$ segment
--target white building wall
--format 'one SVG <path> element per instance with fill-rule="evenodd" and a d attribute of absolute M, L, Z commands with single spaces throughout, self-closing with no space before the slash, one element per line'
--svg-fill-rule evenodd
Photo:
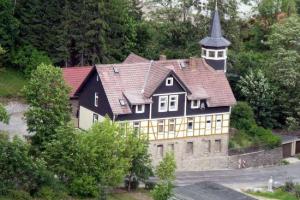
<path fill-rule="evenodd" d="M 97 114 L 98 116 L 98 121 L 100 121 L 104 119 L 104 117 L 95 113 L 92 111 L 82 106 L 80 106 L 79 111 L 79 128 L 86 130 L 88 130 L 93 124 L 93 118 L 94 114 Z"/>

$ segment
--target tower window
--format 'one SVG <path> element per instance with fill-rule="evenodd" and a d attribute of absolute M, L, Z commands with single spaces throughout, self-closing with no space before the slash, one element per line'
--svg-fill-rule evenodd
<path fill-rule="evenodd" d="M 224 51 L 218 51 L 217 56 L 219 58 L 224 58 Z"/>
<path fill-rule="evenodd" d="M 206 49 L 202 49 L 202 56 L 206 57 L 207 51 Z"/>
<path fill-rule="evenodd" d="M 209 51 L 209 53 L 208 57 L 213 58 L 215 58 L 215 51 Z"/>

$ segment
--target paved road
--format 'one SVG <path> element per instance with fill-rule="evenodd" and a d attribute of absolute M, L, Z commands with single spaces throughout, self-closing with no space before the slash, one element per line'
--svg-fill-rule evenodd
<path fill-rule="evenodd" d="M 19 137 L 23 138 L 23 136 L 27 134 L 27 127 L 26 122 L 24 118 L 24 113 L 28 108 L 29 107 L 25 104 L 19 102 L 13 101 L 14 102 L 9 102 L 5 107 L 7 111 L 10 116 L 10 120 L 8 125 L 4 124 L 0 122 L 0 131 L 3 131 L 8 132 L 9 136 L 12 137 L 16 135 L 21 136 Z"/>
<path fill-rule="evenodd" d="M 216 171 L 194 172 L 178 172 L 175 184 L 178 186 L 183 186 L 191 184 L 202 181 L 211 181 L 225 185 L 235 189 L 248 189 L 258 187 L 267 186 L 268 179 L 269 179 L 271 175 L 277 184 L 282 184 L 288 180 L 292 180 L 300 183 L 300 162 L 283 166 L 274 166 L 262 168 L 241 169 L 237 170 L 224 170 Z"/>

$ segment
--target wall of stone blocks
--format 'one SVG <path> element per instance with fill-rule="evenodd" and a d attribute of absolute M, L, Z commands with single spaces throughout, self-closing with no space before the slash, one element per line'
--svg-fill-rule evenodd
<path fill-rule="evenodd" d="M 199 171 L 204 170 L 225 169 L 227 168 L 228 152 L 228 141 L 229 137 L 228 134 L 221 134 L 219 135 L 214 135 L 194 137 L 180 138 L 182 139 L 164 140 L 150 141 L 149 150 L 153 161 L 153 165 L 156 166 L 162 159 L 160 148 L 163 147 L 163 156 L 168 152 L 173 152 L 174 154 L 177 166 L 177 171 Z M 193 152 L 188 152 L 188 145 L 189 141 L 193 143 Z M 216 140 L 221 140 L 221 148 L 215 143 Z M 209 144 L 210 142 L 210 148 L 208 148 Z M 173 144 L 173 149 L 171 148 Z"/>
<path fill-rule="evenodd" d="M 272 165 L 279 164 L 283 158 L 282 149 L 282 147 L 281 147 L 270 150 L 264 150 L 256 152 L 249 153 L 237 155 L 229 156 L 228 159 L 228 168 L 236 169 L 245 167 L 246 168 L 252 167 L 256 167 Z M 243 163 L 244 167 L 240 164 Z"/>

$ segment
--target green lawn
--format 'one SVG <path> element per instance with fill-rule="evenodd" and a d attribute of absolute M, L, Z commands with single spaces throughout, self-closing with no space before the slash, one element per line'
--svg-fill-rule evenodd
<path fill-rule="evenodd" d="M 21 90 L 25 84 L 26 82 L 26 81 L 22 73 L 10 68 L 0 68 L 0 97 L 17 97 L 21 96 Z"/>
<path fill-rule="evenodd" d="M 293 195 L 287 192 L 285 192 L 280 189 L 277 189 L 279 190 L 275 190 L 273 193 L 267 192 L 247 192 L 250 194 L 255 196 L 269 198 L 269 199 L 284 200 L 298 200 L 298 198 L 297 198 Z"/>

